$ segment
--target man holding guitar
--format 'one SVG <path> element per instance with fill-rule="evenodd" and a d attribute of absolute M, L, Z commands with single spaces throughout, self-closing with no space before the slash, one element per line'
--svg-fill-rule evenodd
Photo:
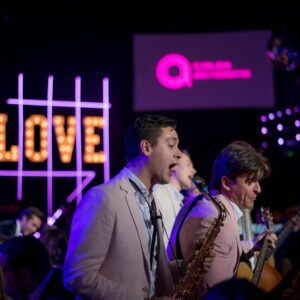
<path fill-rule="evenodd" d="M 202 277 L 199 283 L 199 295 L 203 294 L 207 289 L 222 281 L 226 280 L 236 275 L 241 258 L 241 256 L 246 256 L 253 252 L 251 248 L 253 243 L 248 242 L 241 245 L 238 220 L 242 215 L 241 209 L 247 208 L 252 209 L 255 201 L 261 190 L 259 182 L 270 174 L 270 167 L 268 159 L 247 143 L 243 141 L 235 141 L 224 148 L 217 157 L 214 163 L 211 180 L 211 194 L 224 205 L 227 211 L 227 215 L 213 244 L 212 253 L 213 261 L 211 266 L 208 271 Z M 205 196 L 198 201 L 190 210 L 185 207 L 194 201 L 187 201 L 181 210 L 190 212 L 187 214 L 179 213 L 176 219 L 171 236 L 177 236 L 179 240 L 179 245 L 184 261 L 188 261 L 195 251 L 195 246 L 198 241 L 204 240 L 210 226 L 218 216 L 218 210 L 209 198 Z M 267 240 L 268 247 L 275 248 L 276 236 L 271 231 L 267 231 L 262 239 L 258 240 L 254 245 L 255 250 L 262 245 L 262 240 Z M 178 252 L 178 246 L 176 249 L 176 257 Z"/>

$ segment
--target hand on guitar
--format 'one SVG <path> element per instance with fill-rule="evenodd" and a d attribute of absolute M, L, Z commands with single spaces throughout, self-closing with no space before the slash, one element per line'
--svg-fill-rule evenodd
<path fill-rule="evenodd" d="M 268 242 L 268 247 L 271 249 L 275 249 L 276 247 L 277 236 L 270 230 L 272 229 L 267 229 L 265 233 L 259 235 L 255 238 L 253 242 L 254 242 L 253 251 L 260 251 L 264 240 L 265 238 Z"/>

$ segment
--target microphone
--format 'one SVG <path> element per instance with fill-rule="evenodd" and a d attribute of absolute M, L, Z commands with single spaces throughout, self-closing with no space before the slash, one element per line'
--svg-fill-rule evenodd
<path fill-rule="evenodd" d="M 205 179 L 199 176 L 196 176 L 192 178 L 192 181 L 196 187 L 199 191 L 199 192 L 203 193 L 207 195 L 209 193 L 209 189 L 205 182 Z"/>

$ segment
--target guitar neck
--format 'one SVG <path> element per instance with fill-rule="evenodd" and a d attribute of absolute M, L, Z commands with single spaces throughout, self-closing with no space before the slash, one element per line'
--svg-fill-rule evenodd
<path fill-rule="evenodd" d="M 261 251 L 256 264 L 252 279 L 252 283 L 256 286 L 258 286 L 261 274 L 264 265 L 265 259 L 266 261 L 266 256 L 268 249 L 268 241 L 265 239 L 263 243 Z"/>
<path fill-rule="evenodd" d="M 292 231 L 293 231 L 294 225 L 292 221 L 289 221 L 284 227 L 279 236 L 278 237 L 276 244 L 276 248 L 274 249 L 267 249 L 266 259 L 267 259 L 272 255 L 275 253 L 285 240 Z"/>

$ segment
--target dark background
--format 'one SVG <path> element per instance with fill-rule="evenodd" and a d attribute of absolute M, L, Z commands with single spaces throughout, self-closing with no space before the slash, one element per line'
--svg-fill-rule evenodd
<path fill-rule="evenodd" d="M 300 11 L 295 3 L 277 4 L 272 1 L 253 2 L 179 1 L 142 1 L 134 4 L 130 2 L 120 3 L 109 1 L 12 1 L 5 0 L 1 2 L 0 15 L 0 36 L 1 40 L 0 57 L 0 112 L 9 113 L 8 130 L 12 131 L 12 136 L 17 135 L 17 117 L 14 110 L 5 103 L 8 97 L 17 97 L 17 74 L 24 72 L 24 96 L 37 99 L 46 98 L 45 94 L 48 74 L 54 75 L 54 99 L 74 99 L 74 79 L 78 74 L 82 79 L 82 98 L 86 100 L 101 100 L 102 90 L 101 81 L 103 77 L 108 76 L 110 80 L 110 101 L 112 105 L 110 112 L 110 138 L 111 176 L 115 175 L 125 164 L 124 134 L 127 126 L 137 114 L 133 110 L 133 34 L 138 33 L 191 33 L 236 31 L 262 29 L 271 29 L 274 36 L 281 35 L 288 37 L 288 41 L 295 49 L 299 49 L 300 37 L 300 28 L 299 23 Z M 209 180 L 213 160 L 220 149 L 233 140 L 244 139 L 256 147 L 260 147 L 262 140 L 260 132 L 260 115 L 270 110 L 256 109 L 235 109 L 233 110 L 204 110 L 164 111 L 160 112 L 177 120 L 181 147 L 188 149 L 199 174 Z M 300 198 L 298 169 L 300 153 L 299 148 L 293 148 L 293 156 L 289 157 L 286 150 L 280 150 L 274 142 L 264 153 L 270 158 L 273 169 L 273 176 L 264 182 L 260 203 L 281 209 L 291 203 L 298 203 Z M 23 202 L 16 202 L 16 178 L 0 178 L 1 190 L 1 216 L 15 213 L 22 206 L 35 205 L 46 211 L 46 179 L 24 179 Z M 276 103 L 275 110 L 299 104 L 300 94 L 300 67 L 290 72 L 274 67 L 274 79 Z M 75 185 L 75 181 L 65 180 L 54 193 L 54 209 L 60 206 L 65 200 L 67 188 L 61 188 Z M 96 177 L 89 186 L 103 182 L 102 172 Z M 8 168 L 7 164 L 1 163 L 0 169 Z M 17 144 L 13 137 L 9 137 L 11 143 Z M 36 169 L 44 169 L 41 163 Z M 85 170 L 94 168 L 86 165 Z M 9 168 L 14 169 L 10 163 Z"/>

